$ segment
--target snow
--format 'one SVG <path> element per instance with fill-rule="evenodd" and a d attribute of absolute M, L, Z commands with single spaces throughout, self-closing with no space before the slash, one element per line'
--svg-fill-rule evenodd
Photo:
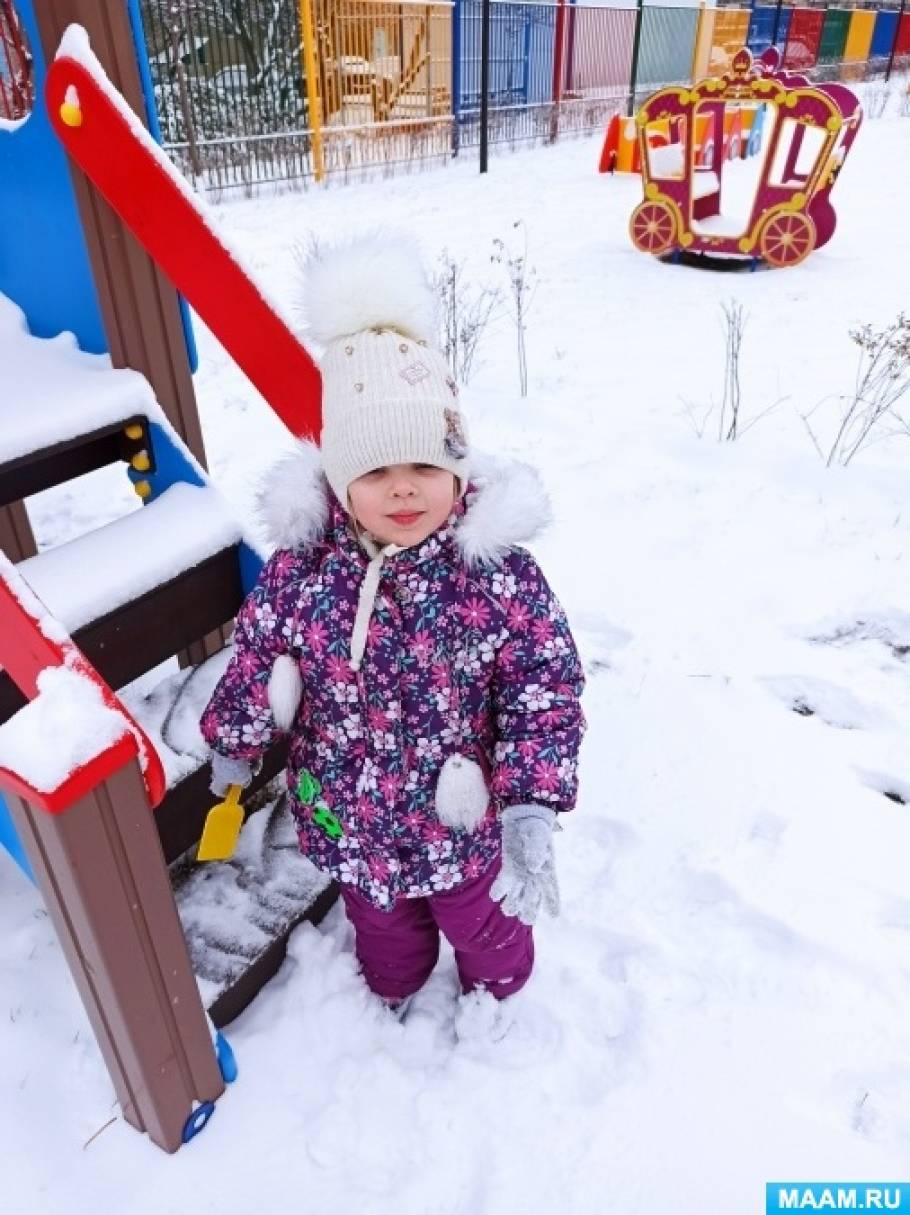
<path fill-rule="evenodd" d="M 0 347 L 5 353 L 0 365 L 0 397 L 4 420 L 0 432 L 0 463 L 11 461 L 28 453 L 141 414 L 159 422 L 164 420 L 148 382 L 135 371 L 112 369 L 108 355 L 90 355 L 79 350 L 72 334 L 64 333 L 51 339 L 40 339 L 30 335 L 22 312 L 6 297 L 0 294 Z"/>
<path fill-rule="evenodd" d="M 127 722 L 121 714 L 105 705 L 99 687 L 84 676 L 65 666 L 44 669 L 37 677 L 38 696 L 0 727 L 0 766 L 17 774 L 37 790 L 47 792 L 55 790 L 76 770 L 107 750 L 128 731 Z"/>
<path fill-rule="evenodd" d="M 138 511 L 19 563 L 22 575 L 53 615 L 72 632 L 147 592 L 240 540 L 240 528 L 217 491 L 209 488 L 176 483 Z"/>
<path fill-rule="evenodd" d="M 0 856 L 0 969 L 7 1008 L 0 1010 L 0 1072 L 8 1082 L 0 1116 L 8 1209 L 43 1215 L 115 1207 L 126 1215 L 298 1206 L 381 1215 L 543 1212 L 706 1215 L 762 1211 L 765 1180 L 899 1177 L 906 1174 L 910 1087 L 905 1025 L 910 996 L 910 923 L 908 798 L 910 441 L 901 435 L 868 447 L 849 468 L 825 468 L 808 439 L 800 413 L 829 441 L 857 369 L 850 327 L 890 321 L 905 304 L 910 228 L 900 222 L 910 184 L 910 120 L 866 123 L 831 196 L 840 223 L 831 243 L 795 270 L 715 273 L 659 263 L 633 251 L 627 221 L 642 194 L 634 178 L 597 176 L 598 139 L 497 156 L 483 179 L 472 157 L 436 173 L 222 205 L 217 217 L 279 299 L 295 299 L 295 244 L 359 226 L 367 213 L 410 227 L 433 259 L 446 246 L 478 283 L 503 273 L 489 261 L 493 237 L 527 249 L 539 283 L 528 319 L 530 397 L 518 397 L 514 326 L 504 316 L 487 333 L 467 398 L 478 445 L 540 464 L 553 498 L 557 522 L 535 550 L 575 625 L 590 679 L 580 805 L 556 840 L 564 913 L 539 925 L 534 980 L 502 1011 L 481 998 L 458 1005 L 450 950 L 401 1025 L 373 1001 L 356 972 L 350 926 L 337 906 L 320 928 L 298 928 L 280 975 L 228 1031 L 241 1071 L 203 1135 L 170 1159 L 118 1119 L 90 1141 L 116 1111 L 106 1075 L 37 895 Z M 258 478 L 291 442 L 202 326 L 197 384 L 213 478 L 251 527 Z M 742 379 L 747 419 L 780 402 L 736 443 L 716 443 L 725 358 L 718 306 L 733 297 L 746 309 Z M 84 526 L 75 501 L 39 515 L 41 541 Z M 238 881 L 234 869 L 217 881 L 226 900 Z M 217 928 L 217 901 L 194 914 Z"/>
<path fill-rule="evenodd" d="M 9 119 L 0 117 L 0 132 L 6 132 L 10 133 L 14 132 L 24 125 L 28 120 L 28 114 L 27 116 L 17 119 Z"/>
<path fill-rule="evenodd" d="M 209 1006 L 312 904 L 330 880 L 300 853 L 291 817 L 283 805 L 282 790 L 273 790 L 266 806 L 248 815 L 236 852 L 228 862 L 177 866 L 174 876 L 175 895 L 203 1001 Z"/>
<path fill-rule="evenodd" d="M 69 633 L 60 623 L 49 614 L 47 610 L 24 580 L 18 567 L 13 564 L 0 549 L 0 576 L 19 604 L 35 623 L 42 634 L 51 641 L 59 644 L 69 640 Z"/>

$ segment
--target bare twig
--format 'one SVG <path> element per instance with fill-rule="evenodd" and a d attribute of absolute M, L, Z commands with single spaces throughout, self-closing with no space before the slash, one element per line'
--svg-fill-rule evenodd
<path fill-rule="evenodd" d="M 501 293 L 498 288 L 490 287 L 473 288 L 464 282 L 464 262 L 456 262 L 445 249 L 439 259 L 440 269 L 433 280 L 442 305 L 440 318 L 442 347 L 454 378 L 461 383 L 467 383 L 476 367 L 475 362 L 478 346 L 501 301 Z"/>
<path fill-rule="evenodd" d="M 725 333 L 725 376 L 718 437 L 720 441 L 735 441 L 740 432 L 740 414 L 742 403 L 742 395 L 740 379 L 740 359 L 746 318 L 741 304 L 733 299 L 721 306 L 724 319 Z M 729 425 L 727 425 L 727 416 L 729 412 Z"/>
<path fill-rule="evenodd" d="M 892 422 L 897 422 L 897 430 L 890 433 L 906 433 L 906 422 L 897 407 L 902 398 L 910 391 L 910 315 L 902 313 L 894 321 L 878 330 L 867 324 L 850 332 L 851 339 L 859 348 L 859 358 L 852 392 L 842 397 L 842 414 L 825 459 L 828 468 L 835 464 L 847 467 L 858 453 L 882 436 Z"/>
<path fill-rule="evenodd" d="M 109 1127 L 117 1121 L 117 1116 L 115 1116 L 110 1119 L 93 1134 L 83 1145 L 83 1151 Z"/>
<path fill-rule="evenodd" d="M 522 251 L 514 251 L 500 238 L 493 241 L 494 251 L 491 262 L 504 266 L 507 274 L 512 316 L 516 327 L 520 387 L 522 398 L 527 396 L 528 379 L 526 337 L 527 319 L 536 292 L 537 280 L 536 269 L 528 265 L 528 249 L 527 232 L 523 219 L 513 223 L 513 229 L 522 228 L 524 236 Z"/>
<path fill-rule="evenodd" d="M 702 438 L 706 431 L 709 420 L 715 409 L 715 404 L 713 399 L 698 417 L 697 409 L 693 402 L 683 398 L 682 401 L 683 409 L 690 422 L 697 437 Z"/>

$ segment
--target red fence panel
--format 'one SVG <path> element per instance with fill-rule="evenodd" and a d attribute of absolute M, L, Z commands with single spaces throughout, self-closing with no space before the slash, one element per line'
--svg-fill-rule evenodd
<path fill-rule="evenodd" d="M 821 40 L 825 16 L 825 10 L 794 9 L 790 23 L 784 57 L 784 66 L 789 69 L 805 70 L 815 65 Z"/>
<path fill-rule="evenodd" d="M 907 11 L 902 14 L 898 28 L 897 33 L 894 50 L 896 60 L 903 57 L 910 57 L 910 11 Z"/>
<path fill-rule="evenodd" d="M 634 10 L 605 7 L 567 5 L 564 68 L 564 94 L 589 97 L 624 97 L 629 89 L 636 14 Z"/>

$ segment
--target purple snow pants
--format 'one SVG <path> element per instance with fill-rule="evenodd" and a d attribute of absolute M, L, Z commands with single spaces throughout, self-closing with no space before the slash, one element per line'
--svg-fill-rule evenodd
<path fill-rule="evenodd" d="M 532 930 L 516 918 L 503 915 L 500 904 L 491 899 L 489 890 L 501 866 L 498 859 L 487 872 L 448 891 L 421 898 L 399 899 L 391 912 L 379 911 L 360 894 L 343 885 L 341 889 L 348 917 L 355 929 L 356 955 L 369 988 L 383 998 L 397 1001 L 420 990 L 437 963 L 441 932 L 453 947 L 461 985 L 465 992 L 482 987 L 501 1000 L 522 988 L 530 976 L 534 958 Z"/>

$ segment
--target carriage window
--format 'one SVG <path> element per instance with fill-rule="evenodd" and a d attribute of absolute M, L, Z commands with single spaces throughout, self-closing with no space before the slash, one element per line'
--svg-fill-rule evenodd
<path fill-rule="evenodd" d="M 805 124 L 788 117 L 781 120 L 781 130 L 769 178 L 769 185 L 782 187 L 797 186 L 805 183 L 812 174 L 828 139 L 828 133 L 823 129 Z"/>
<path fill-rule="evenodd" d="M 649 173 L 651 178 L 659 180 L 683 180 L 685 173 L 686 119 L 680 117 L 672 120 L 665 119 L 651 121 L 645 128 Z"/>

